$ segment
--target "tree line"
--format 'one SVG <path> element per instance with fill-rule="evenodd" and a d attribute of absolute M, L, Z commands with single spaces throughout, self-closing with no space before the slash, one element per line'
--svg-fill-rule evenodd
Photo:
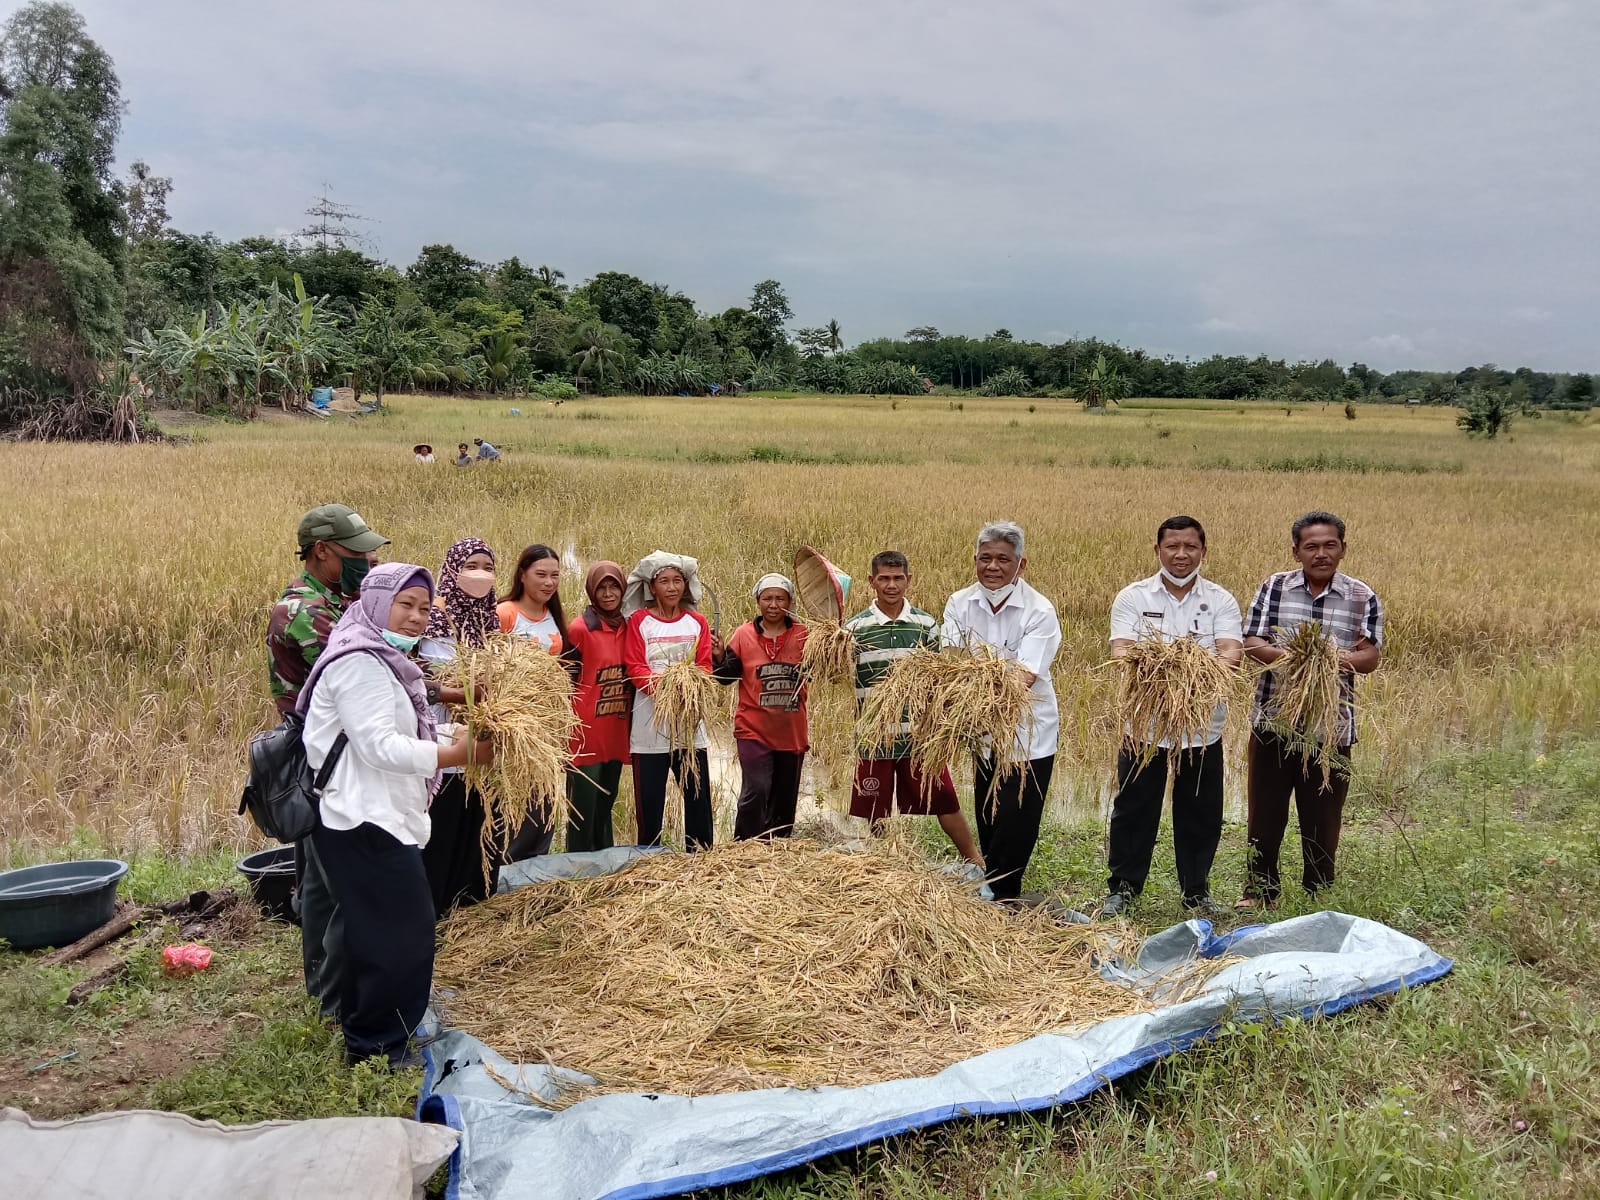
<path fill-rule="evenodd" d="M 580 392 L 670 394 L 742 390 L 914 394 L 936 389 L 995 395 L 1058 395 L 1098 407 L 1129 395 L 1224 399 L 1381 401 L 1469 405 L 1490 399 L 1509 410 L 1593 406 L 1594 378 L 1485 364 L 1452 372 L 1378 371 L 1366 365 L 1222 355 L 1183 361 L 1093 337 L 1029 342 L 1001 328 L 983 337 L 944 334 L 930 325 L 849 346 L 837 319 L 799 328 L 783 285 L 772 278 L 756 282 L 744 304 L 708 312 L 681 291 L 618 270 L 574 283 L 557 267 L 520 258 L 483 262 L 449 244 L 425 245 L 411 263 L 397 267 L 367 253 L 352 209 L 319 196 L 298 235 L 230 240 L 173 229 L 167 209 L 174 183 L 137 160 L 122 179 L 112 169 L 124 106 L 114 65 L 70 5 L 36 1 L 12 15 L 0 36 L 0 427 L 43 436 L 136 434 L 131 398 L 139 389 L 166 403 L 249 416 L 263 403 L 299 404 L 317 383 L 346 383 L 379 399 L 393 389 L 566 397 Z"/>

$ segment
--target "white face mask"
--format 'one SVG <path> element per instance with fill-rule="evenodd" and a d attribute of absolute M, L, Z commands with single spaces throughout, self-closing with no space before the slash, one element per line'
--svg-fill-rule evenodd
<path fill-rule="evenodd" d="M 1181 577 L 1175 575 L 1164 566 L 1160 567 L 1160 575 L 1174 586 L 1179 588 L 1187 586 L 1199 577 L 1201 573 L 1201 567 L 1197 565 L 1189 575 Z"/>
<path fill-rule="evenodd" d="M 1014 580 L 997 589 L 990 589 L 979 582 L 980 592 L 992 607 L 998 607 L 1006 601 L 1016 588 L 1016 581 Z"/>

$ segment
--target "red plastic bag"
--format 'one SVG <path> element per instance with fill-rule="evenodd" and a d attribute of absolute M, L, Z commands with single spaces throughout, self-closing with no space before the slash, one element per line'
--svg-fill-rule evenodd
<path fill-rule="evenodd" d="M 191 943 L 179 945 L 169 945 L 162 950 L 162 973 L 170 977 L 183 977 L 208 968 L 212 960 L 212 949 L 198 943 Z"/>

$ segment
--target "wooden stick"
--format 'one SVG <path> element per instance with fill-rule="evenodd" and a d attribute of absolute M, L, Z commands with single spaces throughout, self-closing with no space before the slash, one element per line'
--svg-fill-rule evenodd
<path fill-rule="evenodd" d="M 76 941 L 40 959 L 37 965 L 47 967 L 59 966 L 79 959 L 106 944 L 126 934 L 140 921 L 153 914 L 152 910 L 129 902 L 119 902 L 117 912 L 112 919 Z"/>
<path fill-rule="evenodd" d="M 129 963 L 125 957 L 116 960 L 94 975 L 73 986 L 66 999 L 66 1004 L 73 1006 L 80 1004 L 95 992 L 115 982 L 128 968 Z"/>

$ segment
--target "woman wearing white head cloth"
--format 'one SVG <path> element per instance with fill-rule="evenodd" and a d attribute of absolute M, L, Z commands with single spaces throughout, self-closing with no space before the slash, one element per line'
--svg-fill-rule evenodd
<path fill-rule="evenodd" d="M 789 837 L 794 823 L 802 765 L 809 745 L 805 696 L 799 668 L 808 630 L 791 615 L 795 585 L 783 574 L 769 573 L 759 580 L 752 593 L 759 615 L 734 631 L 720 657 L 714 675 L 725 683 L 739 683 L 734 733 L 743 776 L 735 823 L 735 838 Z"/>
<path fill-rule="evenodd" d="M 672 663 L 690 659 L 709 674 L 713 670 L 713 637 L 707 621 L 696 609 L 701 594 L 697 559 L 658 550 L 640 561 L 629 576 L 623 605 L 629 615 L 623 642 L 623 663 L 636 689 L 629 742 L 634 780 L 638 842 L 642 845 L 660 844 L 668 776 L 675 776 L 683 793 L 686 849 L 710 848 L 713 838 L 712 813 L 706 736 L 703 726 L 696 730 L 694 749 L 673 748 L 667 733 L 656 727 L 652 690 L 655 676 Z"/>

